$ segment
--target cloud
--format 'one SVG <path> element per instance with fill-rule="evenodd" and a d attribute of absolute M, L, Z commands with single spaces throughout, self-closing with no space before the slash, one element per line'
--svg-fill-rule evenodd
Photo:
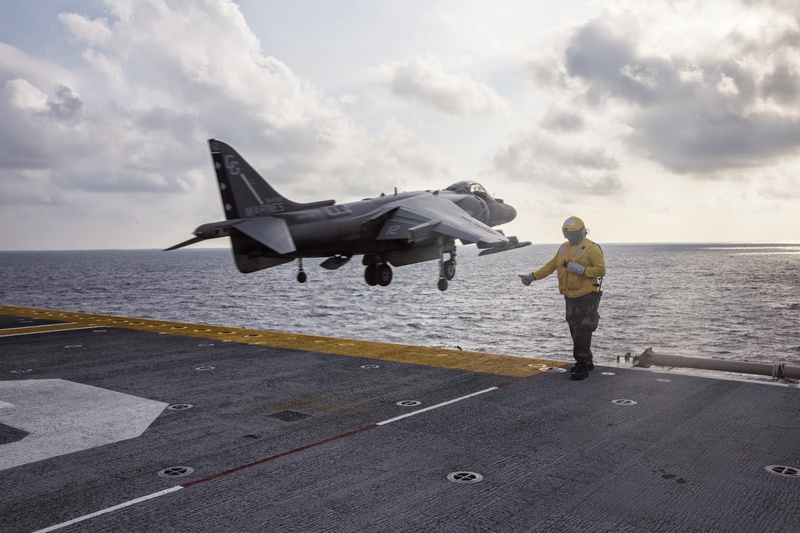
<path fill-rule="evenodd" d="M 551 108 L 541 122 L 541 127 L 546 130 L 565 132 L 575 132 L 583 130 L 585 126 L 585 121 L 583 116 L 573 111 L 555 108 Z"/>
<path fill-rule="evenodd" d="M 15 47 L 0 41 L 0 83 L 4 83 L 9 80 L 16 79 L 28 80 L 33 86 L 51 86 L 59 83 L 68 86 L 75 86 L 78 80 L 77 76 L 70 71 L 52 63 L 34 58 Z"/>
<path fill-rule="evenodd" d="M 46 108 L 47 102 L 47 96 L 41 91 L 26 80 L 22 79 L 13 79 L 6 82 L 4 89 L 7 95 L 7 101 L 12 107 L 20 110 L 35 111 L 42 111 Z"/>
<path fill-rule="evenodd" d="M 795 153 L 800 144 L 800 114 L 796 105 L 800 98 L 800 45 L 784 38 L 792 28 L 772 27 L 767 19 L 759 28 L 758 40 L 739 30 L 728 32 L 717 46 L 694 50 L 689 44 L 666 54 L 651 47 L 644 35 L 647 30 L 627 20 L 603 18 L 590 21 L 578 27 L 565 46 L 563 56 L 553 70 L 561 73 L 561 78 L 537 76 L 537 81 L 549 83 L 560 90 L 569 90 L 573 96 L 603 113 L 615 108 L 631 130 L 624 138 L 629 148 L 677 173 L 687 173 L 699 178 L 717 178 L 741 169 L 771 164 Z M 543 64 L 534 65 L 534 72 L 542 72 Z"/>
<path fill-rule="evenodd" d="M 790 63 L 782 62 L 774 66 L 773 70 L 765 74 L 762 85 L 762 91 L 764 98 L 774 100 L 779 106 L 787 106 L 796 105 L 800 99 L 800 77 L 796 66 Z M 798 39 L 800 39 L 800 34 L 797 35 Z"/>
<path fill-rule="evenodd" d="M 800 178 L 795 173 L 791 173 L 785 169 L 776 169 L 769 172 L 762 172 L 758 177 L 759 188 L 758 193 L 761 197 L 769 199 L 782 201 L 794 199 L 795 200 L 800 200 Z"/>
<path fill-rule="evenodd" d="M 59 19 L 73 36 L 79 40 L 89 45 L 101 45 L 109 40 L 112 35 L 111 31 L 105 18 L 90 20 L 76 13 L 60 13 Z"/>
<path fill-rule="evenodd" d="M 570 136 L 556 136 L 547 133 L 537 126 L 518 132 L 510 142 L 496 153 L 494 159 L 494 168 L 511 179 L 525 182 L 576 195 L 587 195 L 604 196 L 618 193 L 623 189 L 618 173 L 620 166 L 616 158 L 611 155 L 603 148 L 589 146 Z"/>
<path fill-rule="evenodd" d="M 47 94 L 40 88 L 23 79 L 12 79 L 6 81 L 0 89 L 0 135 L 5 141 L 0 145 L 0 170 L 27 168 L 31 169 L 46 168 L 63 164 L 71 152 L 81 154 L 75 147 L 79 142 L 76 130 L 81 119 L 83 105 L 79 96 L 71 89 L 62 85 L 54 87 L 52 94 Z M 4 181 L 0 176 L 0 185 Z"/>
<path fill-rule="evenodd" d="M 420 54 L 406 59 L 405 61 L 386 64 L 376 68 L 374 75 L 378 84 L 384 87 L 397 97 L 449 115 L 476 116 L 502 114 L 508 110 L 507 104 L 486 84 L 476 80 L 466 73 L 447 73 L 440 61 L 430 54 Z"/>

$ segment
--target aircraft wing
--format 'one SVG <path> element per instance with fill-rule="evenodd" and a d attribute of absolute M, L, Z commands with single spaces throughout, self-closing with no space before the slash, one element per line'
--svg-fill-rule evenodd
<path fill-rule="evenodd" d="M 509 242 L 507 237 L 476 219 L 447 199 L 433 193 L 410 197 L 387 204 L 374 218 L 381 216 L 389 211 L 393 211 L 392 216 L 384 223 L 377 240 L 406 239 L 412 242 L 422 240 L 439 235 L 456 238 L 468 243 L 500 244 Z"/>

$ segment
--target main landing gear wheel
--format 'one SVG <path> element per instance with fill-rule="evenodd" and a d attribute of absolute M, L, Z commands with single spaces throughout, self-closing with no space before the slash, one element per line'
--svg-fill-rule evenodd
<path fill-rule="evenodd" d="M 387 286 L 391 283 L 393 275 L 390 265 L 384 263 L 377 267 L 377 272 L 378 284 L 382 286 Z"/>
<path fill-rule="evenodd" d="M 441 291 L 446 291 L 448 287 L 448 280 L 444 277 L 443 277 L 439 279 L 438 284 L 438 289 Z"/>
<path fill-rule="evenodd" d="M 444 262 L 442 272 L 446 280 L 452 280 L 455 275 L 456 271 L 456 264 L 454 259 L 451 259 Z M 441 280 L 440 283 L 441 286 Z"/>
<path fill-rule="evenodd" d="M 365 268 L 364 276 L 366 283 L 370 286 L 376 286 L 378 283 L 378 269 L 377 265 L 371 264 Z"/>
<path fill-rule="evenodd" d="M 385 263 L 379 264 L 371 264 L 366 266 L 364 276 L 368 285 L 373 286 L 379 285 L 382 286 L 388 286 L 391 282 L 393 278 L 393 273 L 391 267 Z"/>
<path fill-rule="evenodd" d="M 299 258 L 298 261 L 299 266 L 299 270 L 297 276 L 297 281 L 300 283 L 305 283 L 307 280 L 307 274 L 304 272 L 303 267 L 302 258 Z"/>

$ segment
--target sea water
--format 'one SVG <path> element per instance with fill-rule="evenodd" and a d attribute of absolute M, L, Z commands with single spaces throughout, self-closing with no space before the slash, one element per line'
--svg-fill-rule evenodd
<path fill-rule="evenodd" d="M 183 249 L 171 252 L 106 250 L 100 251 L 0 252 L 0 304 L 251 328 L 327 336 L 565 360 L 571 360 L 571 343 L 555 275 L 523 287 L 517 275 L 537 269 L 554 256 L 558 245 L 537 245 L 479 258 L 474 246 L 459 246 L 456 275 L 446 292 L 437 290 L 438 264 L 434 261 L 392 269 L 395 277 L 389 287 L 367 286 L 359 257 L 335 272 L 318 267 L 320 260 L 304 260 L 308 281 L 302 285 L 296 281 L 297 262 L 245 275 L 238 272 L 227 249 Z M 650 346 L 659 353 L 746 361 L 800 363 L 800 245 L 603 244 L 608 273 L 602 284 L 601 319 L 592 347 L 598 362 L 614 361 L 628 352 L 637 355 Z"/>

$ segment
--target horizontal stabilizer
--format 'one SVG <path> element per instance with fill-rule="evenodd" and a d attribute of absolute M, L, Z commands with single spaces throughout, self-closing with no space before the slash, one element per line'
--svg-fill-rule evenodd
<path fill-rule="evenodd" d="M 169 251 L 177 249 L 200 242 L 207 239 L 200 237 L 195 237 L 188 240 L 168 248 L 162 251 Z"/>
<path fill-rule="evenodd" d="M 285 220 L 281 218 L 269 217 L 253 217 L 234 224 L 235 228 L 244 234 L 280 254 L 287 254 L 295 251 L 296 247 L 287 224 Z"/>

